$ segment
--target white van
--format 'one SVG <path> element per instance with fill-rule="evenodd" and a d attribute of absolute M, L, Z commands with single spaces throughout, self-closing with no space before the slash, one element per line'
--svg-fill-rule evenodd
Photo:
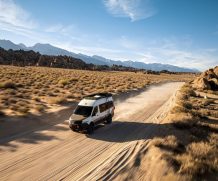
<path fill-rule="evenodd" d="M 84 97 L 79 103 L 74 112 L 69 119 L 69 127 L 74 131 L 79 131 L 86 130 L 90 135 L 94 130 L 94 128 L 97 124 L 104 123 L 110 124 L 112 122 L 112 118 L 114 114 L 114 111 L 115 107 L 113 101 L 112 94 L 106 93 L 97 93 L 99 94 L 94 94 Z"/>

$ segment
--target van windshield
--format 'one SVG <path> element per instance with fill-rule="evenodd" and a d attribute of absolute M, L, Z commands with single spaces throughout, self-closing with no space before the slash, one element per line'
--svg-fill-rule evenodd
<path fill-rule="evenodd" d="M 74 112 L 74 114 L 81 115 L 85 116 L 86 117 L 90 116 L 92 111 L 93 107 L 87 106 L 77 106 L 77 107 Z"/>

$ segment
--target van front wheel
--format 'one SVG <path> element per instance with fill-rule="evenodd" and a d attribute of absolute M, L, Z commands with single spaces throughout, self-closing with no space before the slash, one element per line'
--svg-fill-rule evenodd
<path fill-rule="evenodd" d="M 112 117 L 113 116 L 109 115 L 106 121 L 107 124 L 111 124 L 112 122 Z"/>

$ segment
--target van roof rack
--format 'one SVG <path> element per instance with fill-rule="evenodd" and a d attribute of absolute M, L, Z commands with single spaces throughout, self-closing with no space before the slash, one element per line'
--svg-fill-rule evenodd
<path fill-rule="evenodd" d="M 94 94 L 88 95 L 83 98 L 85 99 L 96 100 L 104 98 L 112 97 L 112 94 L 108 93 L 96 93 Z"/>

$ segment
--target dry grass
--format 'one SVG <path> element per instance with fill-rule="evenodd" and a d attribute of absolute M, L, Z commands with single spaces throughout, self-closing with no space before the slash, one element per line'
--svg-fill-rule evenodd
<path fill-rule="evenodd" d="M 16 84 L 10 80 L 0 83 L 0 88 L 9 89 L 10 88 L 11 89 L 15 89 L 16 88 Z"/>
<path fill-rule="evenodd" d="M 0 65 L 0 106 L 2 107 L 1 112 L 7 115 L 15 115 L 32 113 L 36 111 L 45 110 L 51 108 L 55 104 L 62 104 L 69 101 L 79 101 L 84 95 L 100 92 L 110 92 L 114 94 L 134 89 L 139 89 L 153 83 L 157 83 L 167 81 L 189 81 L 195 76 L 186 74 L 182 75 L 173 75 L 165 74 L 157 75 L 129 72 L 114 72 L 92 71 L 65 69 L 54 68 L 34 67 L 24 67 L 4 66 Z M 21 108 L 19 104 L 24 104 L 25 106 Z M 36 105 L 40 104 L 43 108 Z"/>
<path fill-rule="evenodd" d="M 48 102 L 51 104 L 62 104 L 66 102 L 68 100 L 63 96 L 59 96 L 61 97 L 56 97 L 52 98 L 54 97 L 50 98 L 49 98 Z"/>
<path fill-rule="evenodd" d="M 172 135 L 170 136 L 168 136 L 163 139 L 164 138 L 154 138 L 151 143 L 151 144 L 160 148 L 164 150 L 169 151 L 173 153 L 180 153 L 184 152 L 184 146 L 180 143 L 178 141 L 176 137 Z"/>
<path fill-rule="evenodd" d="M 202 141 L 200 142 L 194 143 L 196 142 L 191 143 L 187 146 L 185 154 L 177 155 L 176 158 L 181 164 L 179 171 L 180 174 L 187 175 L 190 180 L 204 178 L 208 175 L 212 173 L 217 173 L 218 169 L 218 161 L 217 154 L 218 156 L 218 151 L 216 146 L 210 142 L 206 142 Z"/>
<path fill-rule="evenodd" d="M 202 97 L 196 95 L 192 88 L 190 84 L 186 84 L 180 91 L 179 95 L 177 97 L 177 105 L 173 108 L 169 117 L 171 121 L 173 126 L 170 130 L 174 136 L 169 136 L 162 138 L 157 138 L 153 140 L 153 145 L 159 147 L 163 152 L 163 159 L 167 160 L 170 165 L 175 168 L 175 172 L 180 176 L 186 180 L 216 180 L 218 177 L 218 157 L 217 159 L 218 151 L 218 118 L 217 114 L 218 102 L 216 99 Z"/>

